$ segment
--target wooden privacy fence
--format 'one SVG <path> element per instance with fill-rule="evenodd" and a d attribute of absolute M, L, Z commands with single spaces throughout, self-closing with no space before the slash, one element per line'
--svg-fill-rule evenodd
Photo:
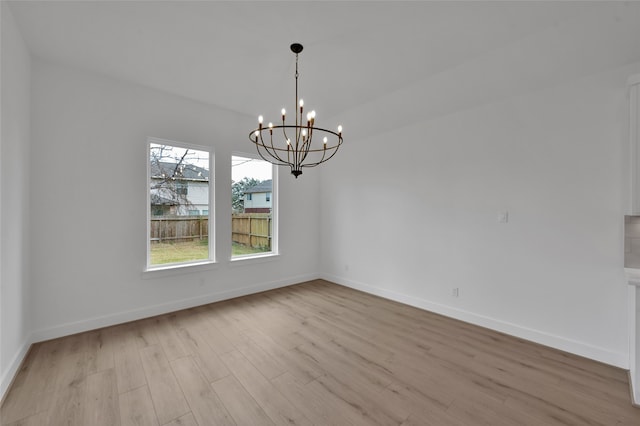
<path fill-rule="evenodd" d="M 232 239 L 234 243 L 238 243 L 248 247 L 261 248 L 271 248 L 272 228 L 272 219 L 270 213 L 241 213 L 232 215 Z"/>
<path fill-rule="evenodd" d="M 150 242 L 172 242 L 189 241 L 208 238 L 208 216 L 164 216 L 162 217 L 152 217 L 150 227 Z M 253 248 L 271 248 L 272 230 L 272 219 L 270 213 L 244 213 L 232 215 L 232 241 Z"/>
<path fill-rule="evenodd" d="M 150 238 L 151 242 L 168 242 L 189 241 L 208 238 L 208 216 L 176 216 L 174 217 L 152 217 L 150 227 Z"/>

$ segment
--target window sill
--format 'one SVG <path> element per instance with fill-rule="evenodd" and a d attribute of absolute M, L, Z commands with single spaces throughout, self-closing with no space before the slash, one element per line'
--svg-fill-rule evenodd
<path fill-rule="evenodd" d="M 152 267 L 148 268 L 142 272 L 142 278 L 147 279 L 179 275 L 207 270 L 216 269 L 218 265 L 215 261 L 209 260 L 208 261 L 204 261 L 188 263 L 174 264 L 163 266 Z"/>
<path fill-rule="evenodd" d="M 254 255 L 250 255 L 238 256 L 231 258 L 229 263 L 230 267 L 234 267 L 241 266 L 248 264 L 259 263 L 271 262 L 276 260 L 281 255 L 278 253 L 267 253 L 269 254 Z"/>

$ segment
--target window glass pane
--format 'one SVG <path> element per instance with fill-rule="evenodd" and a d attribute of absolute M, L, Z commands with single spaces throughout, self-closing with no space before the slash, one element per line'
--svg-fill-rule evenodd
<path fill-rule="evenodd" d="M 273 165 L 263 160 L 241 156 L 232 156 L 232 257 L 269 253 L 274 251 L 273 217 L 275 207 L 273 194 Z"/>
<path fill-rule="evenodd" d="M 209 234 L 210 155 L 207 151 L 161 143 L 149 142 L 149 186 L 150 212 L 148 265 L 153 266 L 198 261 L 210 259 L 208 238 Z"/>

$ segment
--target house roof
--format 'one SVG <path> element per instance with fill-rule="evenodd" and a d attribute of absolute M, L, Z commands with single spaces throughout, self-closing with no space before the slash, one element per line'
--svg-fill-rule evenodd
<path fill-rule="evenodd" d="M 260 193 L 271 192 L 272 190 L 272 180 L 265 180 L 257 185 L 250 188 L 244 191 L 245 195 L 247 193 Z"/>
<path fill-rule="evenodd" d="M 208 181 L 209 179 L 209 171 L 196 165 L 186 164 L 176 167 L 178 163 L 172 162 L 163 162 L 155 163 L 151 162 L 151 178 L 175 177 L 181 179 Z"/>

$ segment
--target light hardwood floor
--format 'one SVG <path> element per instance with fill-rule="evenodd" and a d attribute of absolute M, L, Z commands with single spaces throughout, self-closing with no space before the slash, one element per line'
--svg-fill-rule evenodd
<path fill-rule="evenodd" d="M 55 425 L 107 426 L 152 425 L 176 426 L 235 425 L 566 425 L 640 425 L 640 409 L 631 406 L 626 371 L 322 281 L 311 282 L 41 343 L 33 345 L 6 398 L 0 412 L 3 426 Z"/>

